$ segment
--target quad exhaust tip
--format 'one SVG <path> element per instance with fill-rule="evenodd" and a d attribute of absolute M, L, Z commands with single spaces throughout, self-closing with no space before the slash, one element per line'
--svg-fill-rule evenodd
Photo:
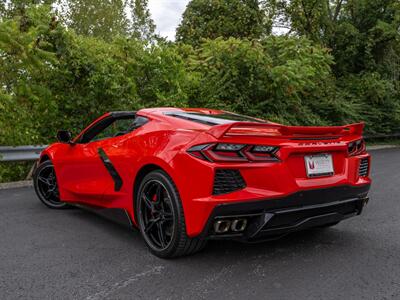
<path fill-rule="evenodd" d="M 243 232 L 245 229 L 247 225 L 247 219 L 234 219 L 232 220 L 219 220 L 214 223 L 214 231 L 219 234 L 223 233 L 227 233 L 228 231 L 237 232 Z"/>
<path fill-rule="evenodd" d="M 235 232 L 240 232 L 244 231 L 247 225 L 247 219 L 236 219 L 232 221 L 231 226 L 231 230 Z"/>

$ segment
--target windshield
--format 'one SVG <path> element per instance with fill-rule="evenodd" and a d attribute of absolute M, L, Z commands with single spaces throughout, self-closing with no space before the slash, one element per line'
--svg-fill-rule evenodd
<path fill-rule="evenodd" d="M 195 122 L 212 126 L 236 122 L 250 122 L 267 123 L 266 121 L 259 119 L 237 114 L 225 112 L 218 114 L 206 114 L 194 112 L 165 112 L 166 115 L 183 119 Z"/>

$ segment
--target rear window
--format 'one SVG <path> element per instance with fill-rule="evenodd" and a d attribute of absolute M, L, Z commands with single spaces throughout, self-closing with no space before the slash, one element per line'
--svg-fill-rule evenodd
<path fill-rule="evenodd" d="M 226 112 L 219 114 L 215 114 L 209 115 L 201 113 L 191 112 L 165 112 L 166 115 L 187 120 L 195 122 L 212 126 L 236 122 L 250 122 L 267 123 L 266 121 L 254 118 L 247 116 L 231 113 Z"/>

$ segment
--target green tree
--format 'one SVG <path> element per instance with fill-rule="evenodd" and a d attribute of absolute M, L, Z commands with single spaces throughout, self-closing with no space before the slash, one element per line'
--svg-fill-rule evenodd
<path fill-rule="evenodd" d="M 42 5 L 42 4 L 51 6 L 52 4 L 56 2 L 56 0 L 13 0 L 7 1 L 9 2 L 3 0 L 0 4 L 0 19 L 9 18 L 9 19 L 15 16 L 23 16 L 30 5 Z"/>
<path fill-rule="evenodd" d="M 314 112 L 315 107 L 324 107 L 334 112 L 337 121 L 343 120 L 343 113 L 331 104 L 326 96 L 319 92 L 321 88 L 331 81 L 330 70 L 332 59 L 327 50 L 321 47 L 315 46 L 306 38 L 270 37 L 258 41 L 242 40 L 231 38 L 225 41 L 221 38 L 206 41 L 191 55 L 189 66 L 191 73 L 196 75 L 192 79 L 192 85 L 189 105 L 220 108 L 267 118 L 285 123 L 300 124 L 319 124 L 332 121 L 326 119 Z"/>
<path fill-rule="evenodd" d="M 269 30 L 264 28 L 264 16 L 260 8 L 257 0 L 192 0 L 188 5 L 183 15 L 183 19 L 176 32 L 177 41 L 179 41 L 196 46 L 200 44 L 202 39 L 214 39 L 220 37 L 227 38 L 231 37 L 238 38 L 259 38 L 262 34 Z"/>
<path fill-rule="evenodd" d="M 108 1 L 100 0 L 75 0 L 73 1 L 68 1 L 63 9 L 64 9 L 63 18 L 66 25 L 70 28 L 74 29 L 76 33 L 82 35 L 102 38 L 106 40 L 110 40 L 117 35 L 128 35 L 129 29 L 129 21 L 125 11 L 125 1 L 121 0 L 112 0 Z"/>
<path fill-rule="evenodd" d="M 129 0 L 129 8 L 131 12 L 130 31 L 133 38 L 144 40 L 152 40 L 155 36 L 155 29 L 156 27 L 151 17 L 148 7 L 148 0 Z"/>
<path fill-rule="evenodd" d="M 50 10 L 48 6 L 42 6 L 34 9 L 27 9 L 25 17 L 0 22 L 0 125 L 1 131 L 0 144 L 12 145 L 43 142 L 46 138 L 40 135 L 41 124 L 51 121 L 54 117 L 57 110 L 56 105 L 51 96 L 51 92 L 47 85 L 48 76 L 56 66 L 56 56 L 50 39 L 56 31 L 56 22 L 50 18 Z"/>
<path fill-rule="evenodd" d="M 5 16 L 7 10 L 6 8 L 6 4 L 3 0 L 1 3 L 0 1 L 0 20 L 2 20 Z"/>
<path fill-rule="evenodd" d="M 325 1 L 317 0 L 294 0 L 290 1 L 280 0 L 267 0 L 268 5 L 276 8 L 277 13 L 276 18 L 284 21 L 290 25 L 292 33 L 307 37 L 331 49 L 336 62 L 334 69 L 337 76 L 362 72 L 367 70 L 372 71 L 381 69 L 383 75 L 389 71 L 392 76 L 398 65 L 391 66 L 391 70 L 381 67 L 389 61 L 399 57 L 399 49 L 400 35 L 399 31 L 400 23 L 400 2 L 396 0 L 329 0 Z"/>

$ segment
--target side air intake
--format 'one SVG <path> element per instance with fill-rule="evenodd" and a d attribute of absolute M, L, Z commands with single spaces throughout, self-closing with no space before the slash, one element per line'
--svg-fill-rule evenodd
<path fill-rule="evenodd" d="M 238 190 L 245 188 L 246 184 L 244 180 L 239 171 L 234 169 L 217 169 L 215 172 L 213 191 L 213 195 L 217 195 L 229 193 Z"/>

